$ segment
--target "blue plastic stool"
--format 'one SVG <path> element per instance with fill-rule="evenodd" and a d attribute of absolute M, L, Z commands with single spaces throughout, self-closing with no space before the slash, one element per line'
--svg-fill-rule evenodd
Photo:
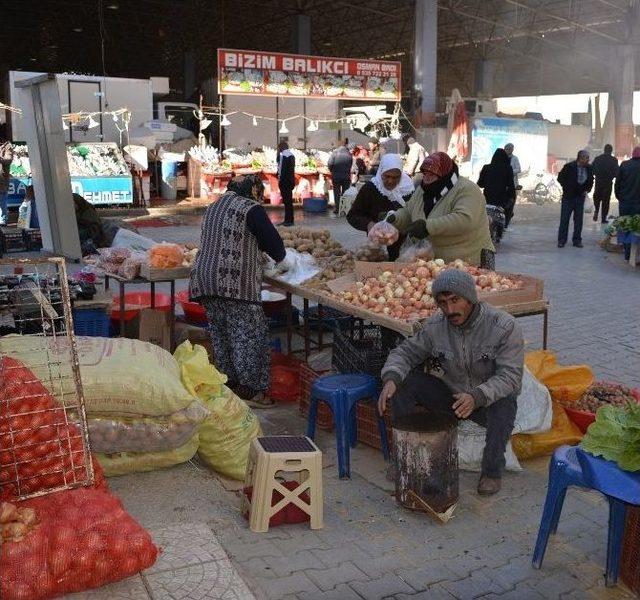
<path fill-rule="evenodd" d="M 357 444 L 357 422 L 354 408 L 357 402 L 367 398 L 376 397 L 378 393 L 378 382 L 373 376 L 364 374 L 340 374 L 322 376 L 316 379 L 312 386 L 306 436 L 314 440 L 316 419 L 319 401 L 325 401 L 332 410 L 335 424 L 339 478 L 350 478 L 350 447 Z M 387 434 L 384 419 L 378 415 L 378 425 L 381 438 L 382 449 L 385 460 L 389 460 L 389 451 L 387 441 Z"/>
<path fill-rule="evenodd" d="M 550 462 L 548 489 L 532 562 L 534 568 L 540 570 L 550 534 L 556 533 L 567 487 L 571 485 L 600 491 L 606 496 L 609 503 L 609 518 L 605 585 L 610 586 L 615 585 L 617 581 L 620 556 L 625 524 L 626 504 L 640 505 L 640 473 L 633 473 L 620 469 L 615 463 L 590 455 L 578 447 L 564 445 L 555 450 Z"/>

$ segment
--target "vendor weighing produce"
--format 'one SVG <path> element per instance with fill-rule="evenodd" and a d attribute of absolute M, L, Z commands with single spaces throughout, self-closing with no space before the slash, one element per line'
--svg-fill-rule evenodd
<path fill-rule="evenodd" d="M 270 360 L 268 328 L 261 302 L 263 259 L 262 252 L 266 252 L 276 262 L 284 261 L 286 255 L 283 241 L 260 204 L 264 189 L 263 183 L 256 175 L 235 178 L 230 182 L 224 195 L 206 210 L 203 221 L 200 245 L 191 273 L 190 295 L 205 307 L 211 335 L 216 368 L 228 377 L 228 385 L 235 393 L 255 407 L 273 404 L 265 395 L 270 386 Z"/>
<path fill-rule="evenodd" d="M 383 387 L 378 402 L 379 412 L 383 414 L 388 401 L 392 401 L 392 414 L 394 422 L 413 413 L 418 404 L 431 410 L 453 414 L 460 419 L 470 419 L 487 429 L 480 478 L 477 490 L 480 495 L 491 495 L 500 491 L 502 471 L 505 465 L 505 450 L 513 428 L 517 409 L 516 399 L 521 388 L 524 364 L 524 345 L 522 332 L 512 315 L 478 300 L 474 279 L 462 270 L 449 269 L 442 272 L 433 282 L 432 293 L 441 312 L 430 318 L 419 333 L 406 340 L 391 352 L 382 370 Z"/>
<path fill-rule="evenodd" d="M 387 221 L 392 224 L 400 233 L 410 230 L 413 237 L 427 236 L 433 247 L 435 258 L 443 259 L 448 263 L 460 258 L 472 265 L 495 270 L 495 248 L 492 242 L 486 212 L 486 203 L 482 192 L 476 184 L 465 178 L 459 176 L 457 166 L 445 152 L 437 152 L 428 156 L 421 166 L 422 182 L 405 206 L 387 217 Z M 376 228 L 385 229 L 379 224 L 371 229 L 369 237 L 375 238 Z M 393 237 L 386 237 L 381 243 L 391 243 L 395 241 Z M 422 225 L 422 233 L 418 233 L 417 224 Z"/>
<path fill-rule="evenodd" d="M 387 213 L 404 207 L 415 190 L 412 179 L 402 171 L 402 160 L 399 154 L 386 154 L 382 157 L 376 174 L 371 181 L 365 183 L 358 192 L 355 200 L 347 216 L 347 220 L 352 227 L 359 230 L 368 232 L 378 221 L 386 217 Z M 404 237 L 400 236 L 398 240 L 387 248 L 390 260 L 395 261 L 398 257 Z"/>

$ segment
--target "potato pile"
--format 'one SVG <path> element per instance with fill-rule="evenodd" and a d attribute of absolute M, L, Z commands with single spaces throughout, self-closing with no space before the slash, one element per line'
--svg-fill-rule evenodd
<path fill-rule="evenodd" d="M 338 242 L 332 239 L 329 230 L 317 230 L 308 228 L 296 227 L 283 228 L 278 229 L 286 248 L 292 248 L 300 252 L 305 252 L 310 254 L 315 258 L 327 258 L 333 256 L 343 256 L 349 252 Z"/>
<path fill-rule="evenodd" d="M 488 292 L 519 288 L 521 283 L 499 274 L 470 266 L 459 259 L 447 265 L 442 259 L 428 261 L 419 260 L 397 271 L 384 271 L 380 275 L 356 283 L 355 288 L 335 294 L 341 300 L 396 319 L 407 321 L 426 318 L 435 312 L 436 304 L 431 292 L 433 279 L 442 271 L 449 268 L 455 268 L 465 270 L 475 278 L 477 292 Z"/>
<path fill-rule="evenodd" d="M 17 508 L 14 504 L 7 502 L 2 502 L 0 505 L 0 526 L 1 530 L 0 545 L 4 542 L 19 542 L 33 529 L 37 526 L 37 517 L 34 509 L 25 507 Z"/>
<path fill-rule="evenodd" d="M 325 283 L 352 272 L 354 267 L 353 254 L 347 250 L 337 241 L 332 239 L 329 231 L 298 227 L 280 228 L 278 230 L 283 240 L 285 247 L 308 253 L 312 255 L 318 264 L 323 270 L 315 276 L 304 283 L 305 287 L 309 287 L 313 289 L 327 289 Z"/>

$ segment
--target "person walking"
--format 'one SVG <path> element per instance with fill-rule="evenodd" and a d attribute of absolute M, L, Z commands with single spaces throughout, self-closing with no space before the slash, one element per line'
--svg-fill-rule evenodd
<path fill-rule="evenodd" d="M 619 216 L 631 216 L 640 214 L 640 146 L 636 146 L 633 150 L 631 159 L 622 162 L 619 168 L 615 183 L 615 195 L 619 202 Z M 629 260 L 630 256 L 631 244 L 624 244 L 625 260 Z"/>
<path fill-rule="evenodd" d="M 409 137 L 407 140 L 407 144 L 409 149 L 405 165 L 404 170 L 410 177 L 414 177 L 415 175 L 420 173 L 420 167 L 427 155 L 425 148 L 413 137 Z"/>
<path fill-rule="evenodd" d="M 278 146 L 278 182 L 280 191 L 285 208 L 285 212 L 284 221 L 278 225 L 287 226 L 294 226 L 293 194 L 293 190 L 295 187 L 295 158 L 293 154 L 290 150 L 287 142 L 283 141 Z"/>
<path fill-rule="evenodd" d="M 488 204 L 503 208 L 505 212 L 506 225 L 508 225 L 513 215 L 515 193 L 514 178 L 509 156 L 504 149 L 498 148 L 494 153 L 490 164 L 485 164 L 481 170 L 478 181 L 478 186 L 483 189 L 484 195 Z"/>
<path fill-rule="evenodd" d="M 561 204 L 561 214 L 558 232 L 558 247 L 563 248 L 566 244 L 568 237 L 569 222 L 573 213 L 573 231 L 572 242 L 574 247 L 583 248 L 582 231 L 584 211 L 584 205 L 587 194 L 593 187 L 594 179 L 592 168 L 589 162 L 590 156 L 588 150 L 580 150 L 577 155 L 577 159 L 564 165 L 559 174 L 557 179 L 563 190 Z"/>
<path fill-rule="evenodd" d="M 600 209 L 602 207 L 601 215 L 602 223 L 604 224 L 608 223 L 608 217 L 610 201 L 612 190 L 613 179 L 617 177 L 619 167 L 617 159 L 612 154 L 613 149 L 611 144 L 605 144 L 602 155 L 601 154 L 594 159 L 592 166 L 595 181 L 593 197 L 594 203 L 594 213 L 593 220 L 597 222 Z"/>
<path fill-rule="evenodd" d="M 504 149 L 507 154 L 508 155 L 513 172 L 514 188 L 519 186 L 518 179 L 519 175 L 522 171 L 519 159 L 514 153 L 514 143 L 507 143 L 504 147 Z"/>
<path fill-rule="evenodd" d="M 351 185 L 351 175 L 353 164 L 353 157 L 347 146 L 348 142 L 346 139 L 340 141 L 338 145 L 332 152 L 329 158 L 327 165 L 331 174 L 334 194 L 334 209 L 333 211 L 335 215 L 339 215 L 340 198 Z"/>

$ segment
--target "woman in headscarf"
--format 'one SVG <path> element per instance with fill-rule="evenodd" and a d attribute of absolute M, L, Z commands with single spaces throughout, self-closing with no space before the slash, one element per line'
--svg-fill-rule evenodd
<path fill-rule="evenodd" d="M 495 269 L 495 248 L 491 240 L 486 212 L 486 202 L 479 187 L 471 181 L 458 175 L 458 167 L 445 152 L 437 152 L 428 156 L 421 165 L 422 182 L 406 205 L 387 218 L 401 233 L 410 228 L 416 237 L 417 225 L 422 225 L 422 235 L 427 236 L 433 247 L 435 257 L 449 262 L 457 259 L 461 259 L 473 265 L 491 269 Z"/>
<path fill-rule="evenodd" d="M 347 220 L 353 228 L 363 231 L 368 232 L 374 224 L 385 218 L 388 212 L 398 210 L 404 206 L 415 190 L 413 182 L 409 176 L 402 170 L 402 160 L 399 154 L 384 154 L 381 159 L 379 167 L 374 178 L 361 187 L 347 216 Z M 398 258 L 400 247 L 405 239 L 402 235 L 398 241 L 388 247 L 389 258 L 394 261 Z"/>
<path fill-rule="evenodd" d="M 264 395 L 270 386 L 270 359 L 268 329 L 261 301 L 263 251 L 279 263 L 285 258 L 285 248 L 279 233 L 270 221 L 261 203 L 264 186 L 256 175 L 233 178 L 220 200 L 208 206 L 204 216 L 199 249 L 191 272 L 190 283 L 190 296 L 201 303 L 206 311 L 214 352 L 214 362 L 219 371 L 227 375 L 230 387 L 242 398 L 259 407 L 273 403 Z"/>
<path fill-rule="evenodd" d="M 498 148 L 495 152 L 490 163 L 483 166 L 478 179 L 478 186 L 483 188 L 485 197 L 488 204 L 501 207 L 505 210 L 505 215 L 507 226 L 513 215 L 513 209 L 516 192 L 515 190 L 513 170 L 511 166 L 511 160 L 506 151 L 502 148 Z"/>

